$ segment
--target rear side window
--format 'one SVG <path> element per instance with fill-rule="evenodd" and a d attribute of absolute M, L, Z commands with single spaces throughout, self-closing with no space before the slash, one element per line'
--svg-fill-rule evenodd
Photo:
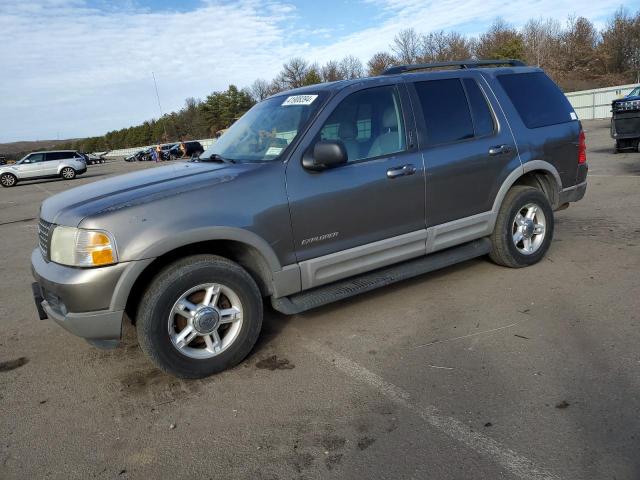
<path fill-rule="evenodd" d="M 491 134 L 495 131 L 495 126 L 493 116 L 487 102 L 486 98 L 480 89 L 476 81 L 466 77 L 463 81 L 470 103 L 474 126 L 475 136 L 480 137 L 486 136 Z"/>
<path fill-rule="evenodd" d="M 459 79 L 442 79 L 415 83 L 415 88 L 421 104 L 427 131 L 427 140 L 429 145 L 445 144 L 474 137 L 473 124 L 466 96 L 462 84 Z"/>
<path fill-rule="evenodd" d="M 572 121 L 574 111 L 566 97 L 549 77 L 542 72 L 534 72 L 518 74 L 505 74 L 497 76 L 498 80 L 506 92 L 524 123 L 530 129 Z"/>
<path fill-rule="evenodd" d="M 72 157 L 73 155 L 67 152 L 52 152 L 46 154 L 46 160 L 49 161 L 55 161 L 64 159 Z"/>

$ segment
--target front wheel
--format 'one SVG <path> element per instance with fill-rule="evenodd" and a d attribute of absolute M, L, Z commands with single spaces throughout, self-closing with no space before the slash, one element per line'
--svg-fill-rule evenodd
<path fill-rule="evenodd" d="M 490 257 L 497 264 L 513 268 L 519 268 L 535 264 L 544 256 L 550 245 L 553 236 L 554 226 L 553 212 L 545 194 L 536 188 L 525 186 L 513 186 L 505 197 L 497 218 L 494 230 L 491 236 L 492 246 Z"/>
<path fill-rule="evenodd" d="M 197 255 L 182 259 L 168 266 L 157 275 L 144 295 L 138 310 L 136 325 L 139 344 L 155 365 L 169 374 L 183 378 L 202 378 L 235 366 L 245 358 L 254 346 L 262 326 L 263 307 L 260 292 L 253 278 L 238 265 L 224 258 L 212 255 Z"/>
<path fill-rule="evenodd" d="M 63 179 L 69 180 L 74 179 L 76 175 L 76 171 L 72 168 L 70 167 L 66 167 L 62 169 L 60 174 Z"/>
<path fill-rule="evenodd" d="M 14 186 L 17 182 L 17 177 L 14 175 L 10 173 L 3 173 L 0 177 L 0 184 L 4 187 L 8 188 Z"/>

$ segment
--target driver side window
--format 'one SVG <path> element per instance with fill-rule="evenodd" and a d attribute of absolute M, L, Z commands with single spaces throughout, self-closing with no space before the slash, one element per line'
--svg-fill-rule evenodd
<path fill-rule="evenodd" d="M 322 127 L 320 135 L 320 140 L 340 140 L 344 145 L 347 152 L 348 161 L 351 162 L 389 155 L 406 150 L 405 132 L 399 95 L 395 86 L 385 86 L 368 89 L 353 93 L 344 99 L 333 112 Z"/>
<path fill-rule="evenodd" d="M 44 154 L 40 153 L 36 153 L 38 154 L 33 154 L 28 157 L 29 162 L 26 163 L 32 163 L 30 164 L 42 162 L 44 159 Z"/>

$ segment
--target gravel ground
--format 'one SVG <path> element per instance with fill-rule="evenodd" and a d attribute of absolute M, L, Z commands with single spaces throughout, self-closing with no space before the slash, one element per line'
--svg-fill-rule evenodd
<path fill-rule="evenodd" d="M 132 328 L 127 328 L 121 348 L 101 352 L 48 321 L 38 322 L 30 291 L 29 255 L 36 243 L 36 219 L 41 201 L 55 192 L 134 169 L 153 168 L 153 164 L 114 162 L 89 167 L 87 174 L 74 181 L 31 182 L 0 191 L 0 272 L 0 320 L 0 478 L 121 479 L 127 478 L 278 479 L 298 478 L 435 479 L 640 479 L 640 330 L 640 153 L 613 154 L 606 121 L 586 122 L 590 179 L 586 199 L 556 214 L 556 235 L 547 257 L 537 265 L 523 270 L 504 269 L 481 258 L 291 318 L 268 310 L 263 334 L 251 356 L 235 369 L 202 381 L 181 381 L 156 371 L 138 348 Z"/>

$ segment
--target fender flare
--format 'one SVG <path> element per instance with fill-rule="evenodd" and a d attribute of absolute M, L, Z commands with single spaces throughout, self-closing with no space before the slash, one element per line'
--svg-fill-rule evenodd
<path fill-rule="evenodd" d="M 531 160 L 511 172 L 503 182 L 494 200 L 492 211 L 494 219 L 494 221 L 499 211 L 505 196 L 509 190 L 517 181 L 520 178 L 529 172 L 539 170 L 544 171 L 552 175 L 555 181 L 557 190 L 556 193 L 558 197 L 562 189 L 562 184 L 560 176 L 556 168 L 551 164 L 542 160 Z"/>
<path fill-rule="evenodd" d="M 139 258 L 157 258 L 173 250 L 192 244 L 209 241 L 235 241 L 252 247 L 258 251 L 262 256 L 273 273 L 282 269 L 280 262 L 272 248 L 266 241 L 256 234 L 252 232 L 241 228 L 233 227 L 213 226 L 215 227 L 204 227 L 185 231 L 164 236 L 160 241 L 151 245 L 142 252 Z"/>

